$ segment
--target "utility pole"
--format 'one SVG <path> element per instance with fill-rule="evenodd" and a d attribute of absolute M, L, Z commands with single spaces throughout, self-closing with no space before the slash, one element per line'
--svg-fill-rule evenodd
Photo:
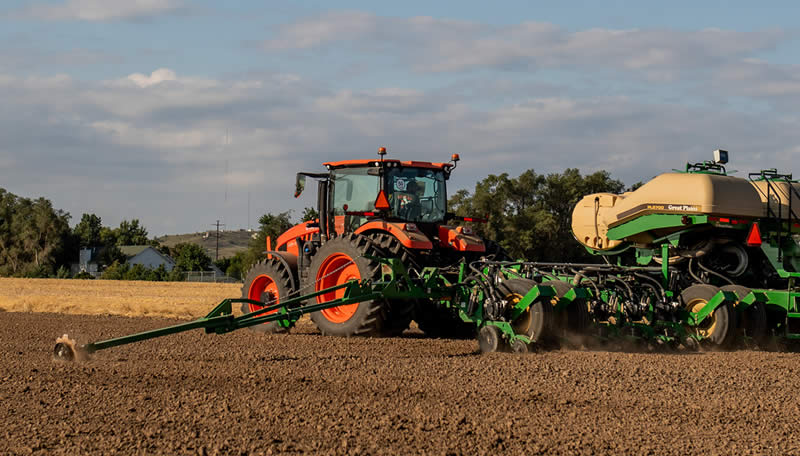
<path fill-rule="evenodd" d="M 220 231 L 219 233 L 220 226 L 224 227 L 225 225 L 226 224 L 221 224 L 219 220 L 217 220 L 215 224 L 212 224 L 212 226 L 216 226 L 216 246 L 215 261 L 218 261 L 219 257 L 219 243 Z"/>

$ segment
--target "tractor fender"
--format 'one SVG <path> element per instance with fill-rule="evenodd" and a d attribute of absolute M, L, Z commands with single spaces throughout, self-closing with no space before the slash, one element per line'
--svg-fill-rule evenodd
<path fill-rule="evenodd" d="M 396 238 L 404 246 L 410 249 L 425 250 L 429 250 L 433 248 L 433 244 L 429 238 L 415 228 L 413 224 L 409 223 L 398 223 L 383 221 L 370 221 L 357 229 L 354 234 L 364 234 L 368 232 L 387 232 Z"/>
<path fill-rule="evenodd" d="M 296 257 L 299 253 L 299 248 L 297 242 L 297 237 L 304 241 L 311 240 L 314 234 L 320 231 L 319 227 L 316 221 L 308 221 L 299 224 L 289 229 L 278 237 L 276 243 L 275 247 L 278 251 L 285 246 L 285 250 Z"/>
<path fill-rule="evenodd" d="M 485 252 L 486 248 L 481 238 L 474 234 L 470 228 L 461 226 L 455 227 L 444 225 L 439 226 L 439 243 L 442 248 L 450 248 L 462 252 Z"/>
<path fill-rule="evenodd" d="M 298 257 L 291 252 L 268 250 L 264 252 L 268 257 L 271 256 L 279 260 L 283 266 L 286 267 L 289 272 L 291 288 L 293 290 L 298 290 L 298 285 L 296 277 L 298 276 L 297 266 L 298 262 Z"/>

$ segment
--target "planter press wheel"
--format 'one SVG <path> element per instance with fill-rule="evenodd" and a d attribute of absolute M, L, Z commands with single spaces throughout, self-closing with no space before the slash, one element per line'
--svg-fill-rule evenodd
<path fill-rule="evenodd" d="M 688 331 L 695 332 L 704 339 L 705 343 L 718 348 L 729 348 L 736 338 L 736 317 L 731 304 L 726 302 L 718 307 L 697 326 L 687 326 Z M 703 309 L 714 296 L 721 290 L 713 285 L 703 284 L 696 284 L 684 289 L 680 296 L 681 303 L 688 312 L 698 312 Z"/>
<path fill-rule="evenodd" d="M 536 300 L 526 310 L 511 323 L 515 333 L 529 338 L 532 342 L 548 346 L 554 343 L 557 339 L 552 307 L 548 301 Z M 527 279 L 511 279 L 502 283 L 499 287 L 509 308 L 513 308 L 537 283 Z"/>

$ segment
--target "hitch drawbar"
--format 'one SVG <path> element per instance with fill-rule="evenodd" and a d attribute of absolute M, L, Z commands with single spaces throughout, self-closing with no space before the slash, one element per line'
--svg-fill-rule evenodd
<path fill-rule="evenodd" d="M 290 328 L 299 320 L 302 315 L 330 308 L 382 298 L 395 299 L 417 299 L 421 298 L 453 300 L 464 288 L 463 283 L 443 284 L 439 279 L 437 268 L 427 268 L 417 281 L 410 279 L 407 272 L 400 261 L 395 259 L 376 259 L 390 267 L 390 272 L 385 273 L 381 281 L 361 280 L 354 280 L 307 294 L 283 300 L 278 303 L 264 302 L 243 298 L 235 298 L 225 299 L 204 317 L 190 322 L 101 341 L 78 345 L 66 335 L 57 339 L 53 354 L 56 359 L 70 361 L 85 359 L 94 352 L 118 346 L 201 328 L 207 333 L 223 334 L 239 329 L 274 321 L 281 327 Z M 246 303 L 263 307 L 255 311 L 238 316 L 233 316 L 232 305 Z M 343 294 L 339 298 L 322 303 L 317 303 L 318 296 L 338 291 Z"/>
<path fill-rule="evenodd" d="M 201 328 L 207 333 L 223 334 L 239 329 L 274 321 L 283 327 L 290 328 L 304 314 L 339 306 L 380 298 L 392 282 L 385 282 L 352 281 L 305 295 L 286 300 L 280 303 L 271 305 L 263 302 L 241 298 L 225 299 L 204 317 L 193 321 L 107 340 L 78 345 L 66 335 L 57 339 L 53 354 L 56 359 L 70 361 L 85 359 L 94 352 L 118 346 Z M 303 305 L 305 301 L 320 295 L 336 291 L 345 288 L 343 297 L 328 302 Z M 232 312 L 233 303 L 247 303 L 264 307 L 237 317 Z"/>

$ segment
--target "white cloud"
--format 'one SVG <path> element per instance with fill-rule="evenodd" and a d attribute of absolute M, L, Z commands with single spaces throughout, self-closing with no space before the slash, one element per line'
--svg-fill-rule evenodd
<path fill-rule="evenodd" d="M 176 75 L 174 71 L 163 68 L 152 71 L 150 76 L 139 73 L 135 73 L 128 76 L 127 79 L 131 81 L 138 86 L 142 88 L 148 87 L 166 81 L 176 81 Z"/>
<path fill-rule="evenodd" d="M 22 11 L 24 15 L 39 19 L 55 21 L 70 20 L 76 20 L 94 22 L 118 20 L 134 20 L 148 18 L 178 11 L 185 7 L 183 0 L 68 0 L 59 4 L 38 4 L 30 6 Z"/>
<path fill-rule="evenodd" d="M 755 52 L 773 48 L 787 37 L 782 30 L 766 30 L 743 32 L 714 29 L 687 31 L 668 29 L 636 29 L 618 30 L 597 28 L 577 31 L 570 31 L 549 23 L 523 22 L 514 25 L 498 26 L 426 17 L 398 18 L 383 17 L 361 12 L 339 12 L 297 21 L 281 28 L 275 37 L 264 42 L 264 48 L 271 51 L 305 49 L 348 43 L 357 49 L 392 55 L 424 72 L 459 71 L 474 68 L 516 69 L 527 70 L 531 68 L 570 68 L 590 66 L 632 71 L 677 70 L 688 68 L 710 68 L 722 62 L 744 58 Z M 670 77 L 653 72 L 650 77 Z"/>
<path fill-rule="evenodd" d="M 713 73 L 714 84 L 739 94 L 755 97 L 764 97 L 773 101 L 797 103 L 800 98 L 800 65 L 794 64 L 772 64 L 755 60 L 750 60 L 739 63 L 723 66 Z"/>

